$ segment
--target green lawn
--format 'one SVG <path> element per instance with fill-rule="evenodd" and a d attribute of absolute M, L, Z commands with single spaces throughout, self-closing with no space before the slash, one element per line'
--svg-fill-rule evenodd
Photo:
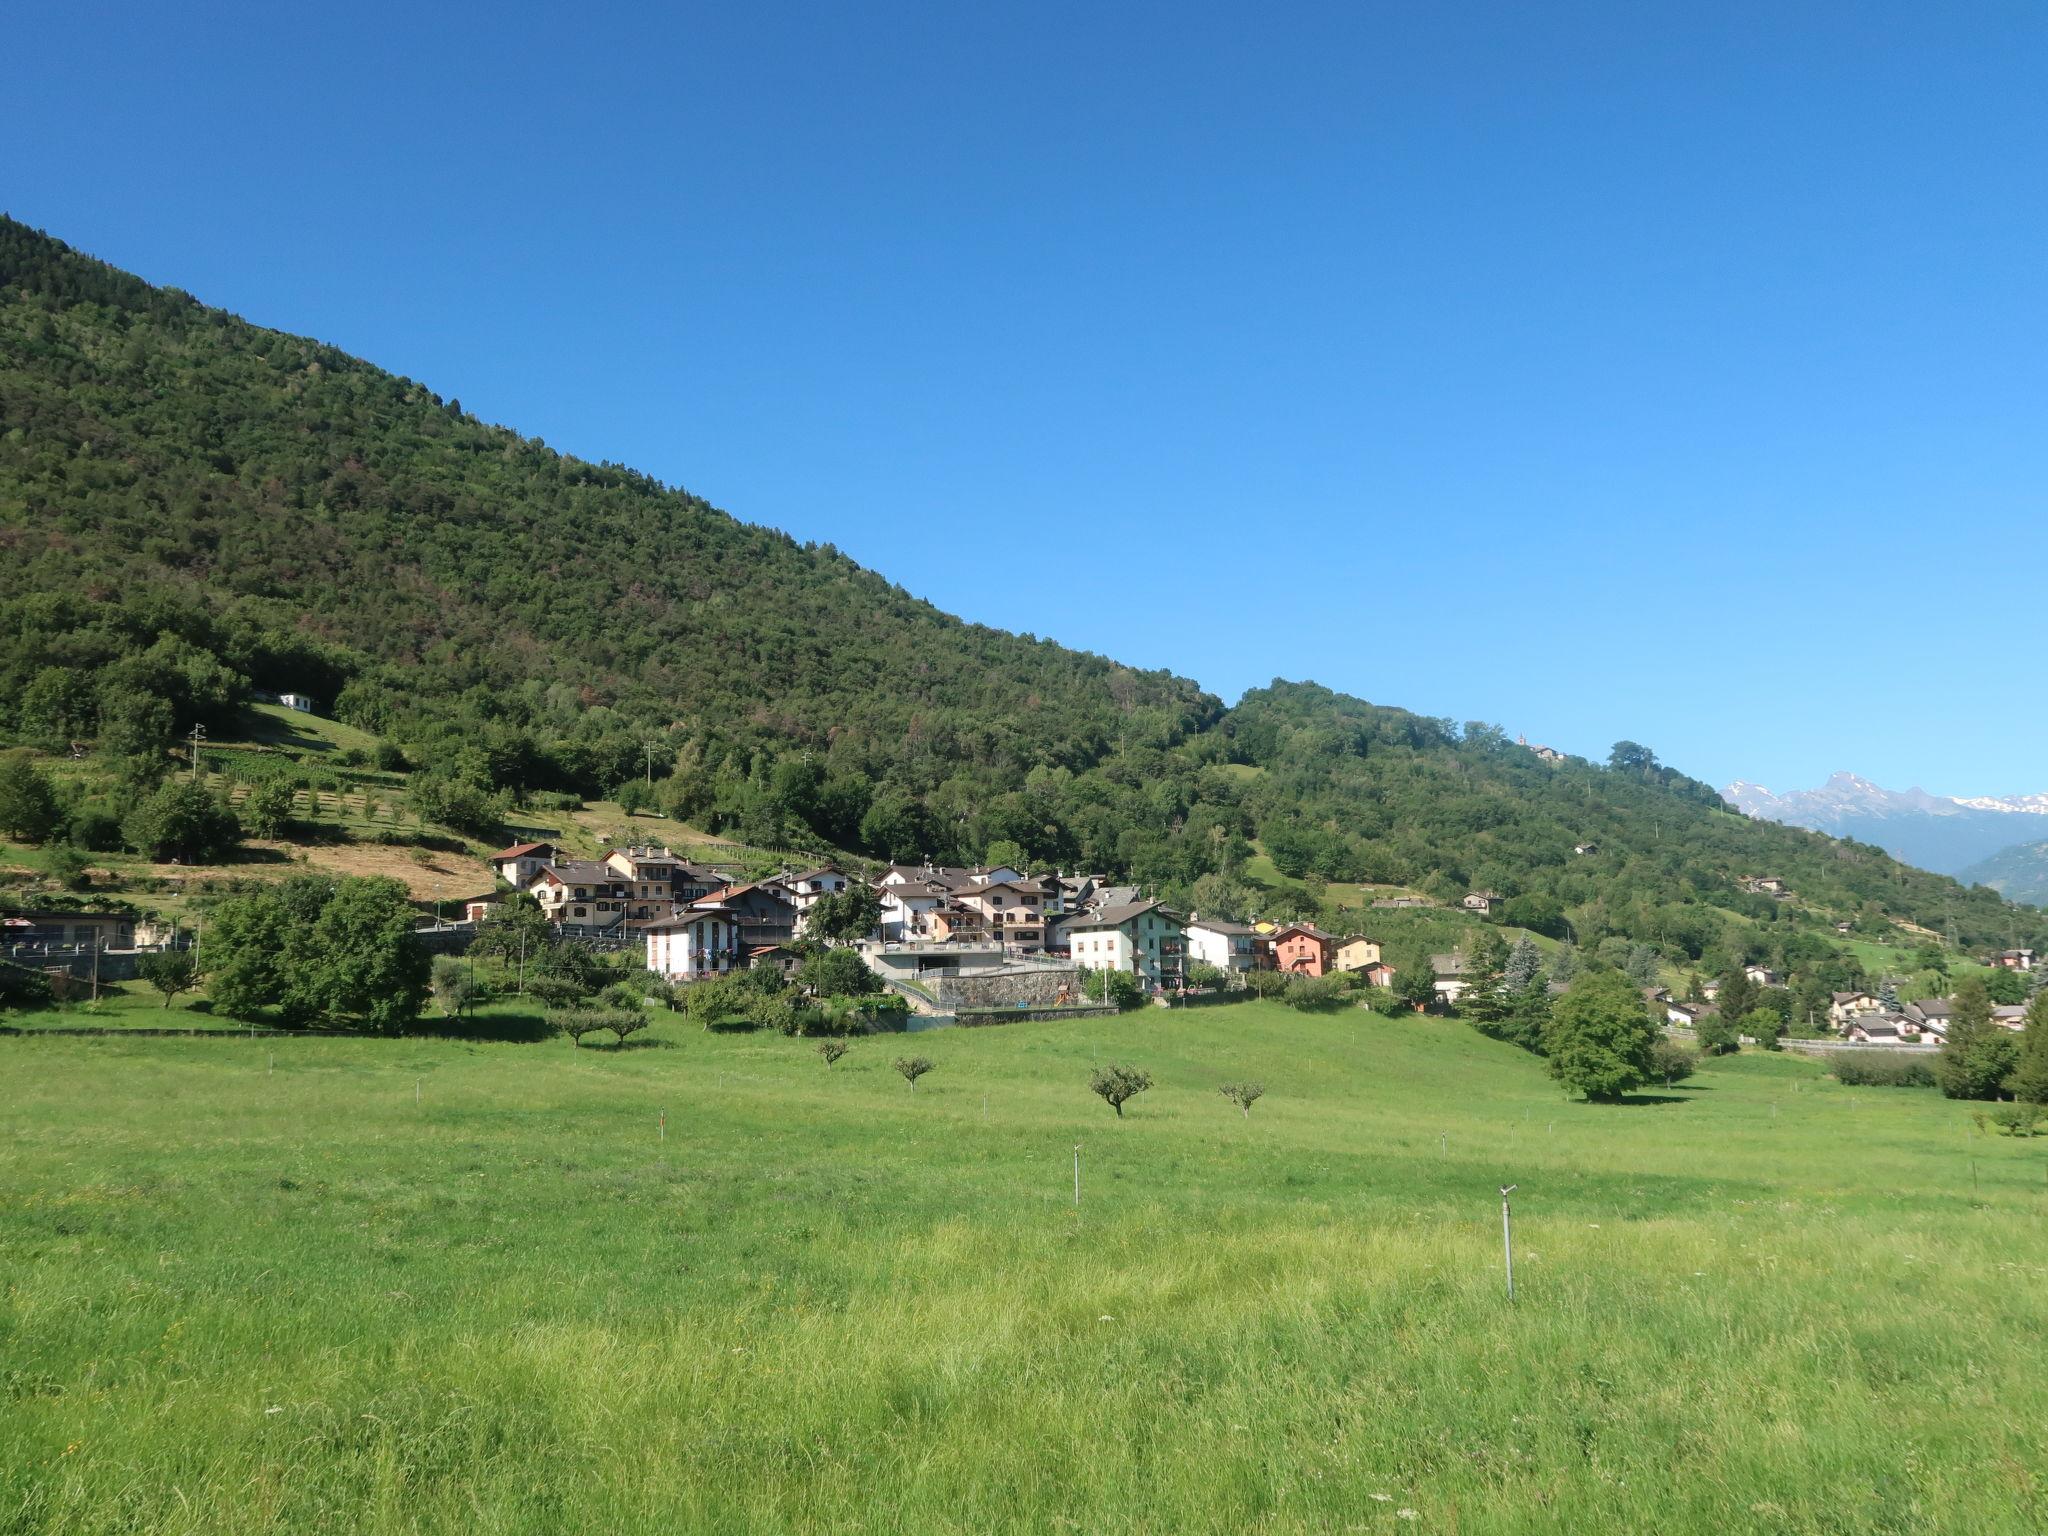
<path fill-rule="evenodd" d="M 1637 1105 L 1567 1104 L 1532 1059 L 1456 1024 L 1242 1006 L 864 1040 L 831 1069 L 802 1041 L 660 1029 L 638 1050 L 442 1039 L 1 1039 L 0 1531 L 880 1531 L 2036 1532 L 2048 1526 L 2048 1141 L 1974 1140 L 1966 1111 L 1926 1092 L 1841 1089 L 1797 1059 L 1741 1056 Z M 1093 1061 L 1132 1060 L 1159 1080 L 1118 1122 L 1084 1087 Z M 1502 1295 L 1499 1185 L 1515 1182 L 1518 1299 Z M 910 1047 L 939 1064 L 912 1094 L 888 1063 Z M 1246 1121 L 1215 1090 L 1245 1077 L 1268 1089 Z M 1071 1203 L 1074 1145 L 1083 1145 L 1084 1204 Z"/>

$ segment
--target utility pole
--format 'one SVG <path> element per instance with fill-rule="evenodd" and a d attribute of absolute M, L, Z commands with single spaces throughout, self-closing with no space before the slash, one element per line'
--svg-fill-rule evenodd
<path fill-rule="evenodd" d="M 191 779 L 196 783 L 199 777 L 201 748 L 206 738 L 206 731 L 203 724 L 195 724 L 191 733 Z"/>

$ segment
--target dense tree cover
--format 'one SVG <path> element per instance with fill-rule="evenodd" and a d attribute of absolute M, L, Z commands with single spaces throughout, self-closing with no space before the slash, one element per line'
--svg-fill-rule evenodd
<path fill-rule="evenodd" d="M 323 1021 L 368 1025 L 387 1032 L 400 1031 L 418 1017 L 430 987 L 430 961 L 413 930 L 414 914 L 402 884 L 384 877 L 334 879 L 323 875 L 298 875 L 273 886 L 226 898 L 213 909 L 206 929 L 203 955 L 210 995 L 219 1011 L 244 1019 L 270 1008 L 282 1023 L 294 1026 Z"/>
<path fill-rule="evenodd" d="M 1435 719 L 1281 681 L 1228 710 L 1190 681 L 952 619 L 826 546 L 803 546 L 624 467 L 574 460 L 324 344 L 264 329 L 86 258 L 20 224 L 0 219 L 0 739 L 54 749 L 88 741 L 111 774 L 148 787 L 196 725 L 225 730 L 253 689 L 304 691 L 418 767 L 407 800 L 424 818 L 487 836 L 519 798 L 640 786 L 633 798 L 761 846 L 1096 868 L 1221 916 L 1284 915 L 1246 876 L 1257 850 L 1305 887 L 1308 916 L 1327 881 L 1401 882 L 1448 900 L 1482 884 L 1506 896 L 1505 921 L 1588 946 L 1610 938 L 1713 972 L 1740 958 L 1761 958 L 1819 988 L 1860 977 L 1826 936 L 1837 913 L 1879 932 L 1895 916 L 1975 945 L 2048 944 L 2048 921 L 1855 844 L 1745 819 L 1638 743 L 1619 743 L 1607 763 L 1543 764 L 1495 726 Z M 1793 883 L 1790 903 L 1742 893 L 1737 878 L 1769 872 Z M 262 830 L 282 826 L 275 795 L 249 809 Z"/>

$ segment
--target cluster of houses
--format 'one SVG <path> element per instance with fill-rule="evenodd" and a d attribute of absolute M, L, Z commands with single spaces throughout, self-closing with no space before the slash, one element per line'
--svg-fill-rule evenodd
<path fill-rule="evenodd" d="M 1394 974 L 1374 942 L 1359 935 L 1333 936 L 1308 923 L 1246 924 L 1176 912 L 1133 886 L 1112 884 L 1101 876 L 1060 872 L 1035 876 L 1008 866 L 961 868 L 927 864 L 889 866 L 873 884 L 881 914 L 869 944 L 880 949 L 1062 958 L 1081 969 L 1125 971 L 1151 992 L 1179 990 L 1193 965 L 1203 962 L 1227 973 L 1271 969 L 1312 976 L 1361 971 L 1373 985 L 1391 986 Z M 693 863 L 663 846 L 627 846 L 590 860 L 567 858 L 555 844 L 534 841 L 504 848 L 489 860 L 505 885 L 533 896 L 549 919 L 567 934 L 644 943 L 649 969 L 676 980 L 700 979 L 763 964 L 791 968 L 812 907 L 823 897 L 846 891 L 856 878 L 831 864 L 743 884 L 728 871 Z M 466 903 L 467 919 L 481 922 L 500 896 L 493 894 Z"/>
<path fill-rule="evenodd" d="M 1884 1001 L 1865 992 L 1832 993 L 1828 1014 L 1831 1025 L 1851 1043 L 1888 1045 L 1939 1044 L 1946 1039 L 1954 1000 L 1947 998 L 1930 998 L 1888 1007 Z M 2025 1005 L 1995 1005 L 1992 1010 L 1992 1023 L 2015 1032 L 2025 1029 Z"/>

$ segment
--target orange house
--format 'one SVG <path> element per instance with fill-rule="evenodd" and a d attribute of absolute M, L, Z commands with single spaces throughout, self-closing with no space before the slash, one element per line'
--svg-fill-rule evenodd
<path fill-rule="evenodd" d="M 1277 930 L 1271 937 L 1276 968 L 1283 972 L 1290 972 L 1320 977 L 1333 970 L 1336 939 L 1310 924 L 1292 923 Z"/>

